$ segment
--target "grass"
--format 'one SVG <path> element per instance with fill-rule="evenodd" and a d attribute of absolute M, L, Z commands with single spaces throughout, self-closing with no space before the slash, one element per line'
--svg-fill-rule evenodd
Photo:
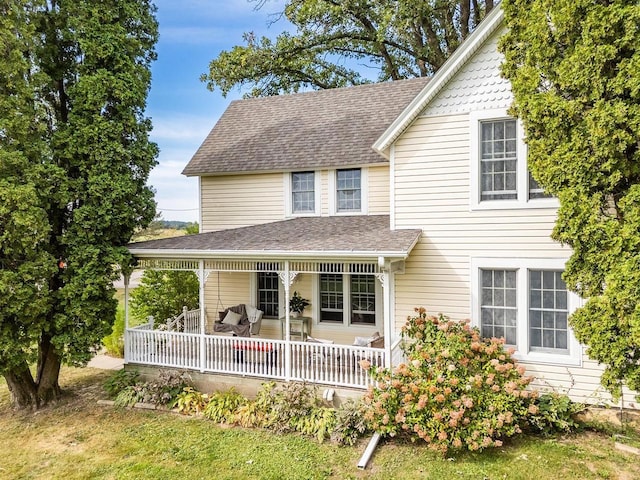
<path fill-rule="evenodd" d="M 462 479 L 640 479 L 639 457 L 615 450 L 613 435 L 587 432 L 572 436 L 545 439 L 523 436 L 499 449 L 479 454 L 466 453 L 445 460 L 433 454 L 422 445 L 393 441 L 379 444 L 367 469 L 361 472 L 356 465 L 366 445 L 366 440 L 355 447 L 337 447 L 328 443 L 323 444 L 295 435 L 275 435 L 267 431 L 218 426 L 207 420 L 179 416 L 171 413 L 136 410 L 121 410 L 97 405 L 97 400 L 105 397 L 101 386 L 110 373 L 97 370 L 64 368 L 61 377 L 62 386 L 68 392 L 62 403 L 31 414 L 10 411 L 6 384 L 0 384 L 0 430 L 3 444 L 0 450 L 0 478 L 23 479 L 147 479 L 168 478 L 265 479 Z"/>

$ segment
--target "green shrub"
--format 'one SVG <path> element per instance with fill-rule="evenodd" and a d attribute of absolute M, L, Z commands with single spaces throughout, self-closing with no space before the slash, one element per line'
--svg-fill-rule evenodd
<path fill-rule="evenodd" d="M 125 322 L 124 307 L 118 306 L 116 314 L 115 321 L 113 325 L 111 334 L 103 338 L 102 342 L 108 354 L 112 356 L 120 358 L 124 357 L 124 338 Z"/>
<path fill-rule="evenodd" d="M 132 406 L 136 403 L 149 403 L 173 407 L 179 394 L 183 391 L 184 388 L 190 386 L 189 377 L 187 373 L 173 370 L 161 370 L 157 379 L 148 382 L 140 383 L 127 387 L 119 392 L 115 400 L 115 406 Z"/>
<path fill-rule="evenodd" d="M 568 396 L 556 393 L 546 393 L 539 397 L 531 408 L 531 413 L 527 419 L 530 427 L 533 432 L 543 435 L 551 435 L 557 433 L 569 433 L 579 428 L 580 424 L 575 419 L 576 414 L 582 412 L 586 407 L 582 404 L 572 402 Z"/>
<path fill-rule="evenodd" d="M 296 416 L 291 418 L 289 423 L 293 431 L 299 432 L 304 435 L 313 436 L 321 443 L 327 438 L 330 438 L 336 424 L 336 409 L 317 405 L 310 408 L 308 414 L 304 416 Z"/>
<path fill-rule="evenodd" d="M 133 386 L 137 383 L 139 376 L 139 372 L 135 370 L 130 370 L 120 369 L 108 378 L 104 384 L 104 387 L 109 397 L 110 398 L 114 398 L 123 390 L 127 387 Z"/>
<path fill-rule="evenodd" d="M 535 410 L 534 400 L 536 393 L 525 390 L 532 378 L 524 377 L 524 369 L 516 364 L 511 351 L 505 351 L 502 339 L 482 339 L 478 330 L 465 322 L 455 322 L 442 315 L 427 316 L 425 309 L 416 309 L 417 316 L 409 317 L 402 331 L 404 352 L 408 360 L 393 370 L 371 368 L 373 378 L 379 382 L 377 388 L 371 388 L 363 399 L 366 405 L 365 418 L 370 423 L 373 430 L 391 436 L 403 433 L 414 439 L 422 439 L 433 449 L 444 454 L 449 450 L 480 450 L 489 447 L 502 445 L 502 439 L 521 432 L 521 425 L 525 423 L 530 407 Z M 364 361 L 360 364 L 365 368 L 370 368 L 368 362 Z"/>
<path fill-rule="evenodd" d="M 300 418 L 308 416 L 313 408 L 318 405 L 316 390 L 305 383 L 301 382 L 291 382 L 269 390 L 266 424 L 265 426 L 278 432 L 282 432 L 295 431 L 294 424 Z"/>
<path fill-rule="evenodd" d="M 336 422 L 330 437 L 334 442 L 345 445 L 354 445 L 360 437 L 362 437 L 367 431 L 367 422 L 364 417 L 363 405 L 360 401 L 348 400 L 337 409 L 336 414 Z"/>
<path fill-rule="evenodd" d="M 214 393 L 210 396 L 209 401 L 204 411 L 204 416 L 217 423 L 233 423 L 235 420 L 235 414 L 239 407 L 247 403 L 248 400 L 232 388 L 225 392 L 218 392 Z"/>
<path fill-rule="evenodd" d="M 176 408 L 179 413 L 190 415 L 197 414 L 203 412 L 209 400 L 207 394 L 204 394 L 196 390 L 191 386 L 186 387 L 176 396 L 175 403 Z"/>
<path fill-rule="evenodd" d="M 114 406 L 121 408 L 134 406 L 137 403 L 142 401 L 142 398 L 139 386 L 133 385 L 125 388 L 119 392 L 116 396 L 114 400 Z"/>

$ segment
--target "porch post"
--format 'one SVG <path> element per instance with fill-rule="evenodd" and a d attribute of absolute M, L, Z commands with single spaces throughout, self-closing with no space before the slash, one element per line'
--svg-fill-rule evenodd
<path fill-rule="evenodd" d="M 393 334 L 391 307 L 391 287 L 390 280 L 391 274 L 388 270 L 383 273 L 383 293 L 384 315 L 384 328 L 385 342 L 384 346 L 385 352 L 385 368 L 391 368 L 392 360 L 391 356 L 392 354 L 392 332 Z"/>
<path fill-rule="evenodd" d="M 288 259 L 285 263 L 284 281 L 285 297 L 285 340 L 286 344 L 285 357 L 285 378 L 288 382 L 291 377 L 291 357 L 290 334 L 290 313 L 289 309 L 290 289 L 291 284 L 289 271 L 290 265 Z"/>
<path fill-rule="evenodd" d="M 123 273 L 124 285 L 124 294 L 125 326 L 125 332 L 129 327 L 129 293 L 130 273 Z"/>
<path fill-rule="evenodd" d="M 290 313 L 289 309 L 290 287 L 298 273 L 297 271 L 290 271 L 290 263 L 287 259 L 284 263 L 284 272 L 279 272 L 279 277 L 283 284 L 285 292 L 285 369 L 285 378 L 288 382 L 291 377 L 291 356 L 290 333 Z"/>
<path fill-rule="evenodd" d="M 127 336 L 127 332 L 129 328 L 129 288 L 130 278 L 131 272 L 123 273 L 124 285 L 124 315 L 125 319 L 124 342 L 125 342 L 124 349 L 124 364 L 128 363 L 128 359 Z"/>
<path fill-rule="evenodd" d="M 205 325 L 206 321 L 205 300 L 205 282 L 206 280 L 204 266 L 204 260 L 200 260 L 199 263 L 198 277 L 199 281 L 199 294 L 200 316 L 200 356 L 199 354 L 200 371 L 204 373 L 205 365 Z"/>
<path fill-rule="evenodd" d="M 381 269 L 380 273 L 376 275 L 382 286 L 383 294 L 383 331 L 385 339 L 384 345 L 385 357 L 385 368 L 391 368 L 391 357 L 392 333 L 391 296 L 390 272 L 389 265 L 383 257 L 379 257 L 378 262 Z"/>

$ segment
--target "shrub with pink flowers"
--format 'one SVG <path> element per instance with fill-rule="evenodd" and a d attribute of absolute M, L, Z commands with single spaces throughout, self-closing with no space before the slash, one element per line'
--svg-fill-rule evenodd
<path fill-rule="evenodd" d="M 364 398 L 365 418 L 374 430 L 388 436 L 409 435 L 413 440 L 422 439 L 433 449 L 444 454 L 450 450 L 468 449 L 474 451 L 502 445 L 502 440 L 521 432 L 521 425 L 525 425 L 527 414 L 534 413 L 536 393 L 525 389 L 532 379 L 524 376 L 524 370 L 512 357 L 513 351 L 505 349 L 503 339 L 482 339 L 478 329 L 470 326 L 468 321 L 456 322 L 443 315 L 429 316 L 424 308 L 417 308 L 415 316 L 409 317 L 402 331 L 404 352 L 408 361 L 391 370 L 372 367 L 363 361 L 363 368 L 369 368 L 378 385 L 369 389 Z"/>

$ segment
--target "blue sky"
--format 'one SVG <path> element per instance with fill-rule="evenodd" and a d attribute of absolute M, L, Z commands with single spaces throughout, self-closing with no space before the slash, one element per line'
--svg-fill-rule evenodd
<path fill-rule="evenodd" d="M 242 36 L 244 32 L 252 31 L 258 36 L 274 37 L 287 26 L 282 20 L 273 25 L 269 25 L 273 14 L 282 11 L 285 0 L 267 0 L 261 9 L 256 10 L 257 1 L 241 0 L 156 0 L 160 37 L 157 47 L 158 59 L 152 66 L 152 85 L 148 100 L 147 116 L 151 117 L 154 127 L 150 138 L 160 147 L 159 164 L 151 173 L 149 183 L 155 190 L 158 209 L 164 220 L 198 221 L 197 179 L 184 177 L 181 172 L 215 123 L 232 100 L 241 97 L 241 92 L 236 91 L 224 98 L 219 91 L 210 92 L 199 79 L 201 74 L 207 72 L 209 62 L 223 50 L 229 50 L 235 45 L 242 44 Z"/>

